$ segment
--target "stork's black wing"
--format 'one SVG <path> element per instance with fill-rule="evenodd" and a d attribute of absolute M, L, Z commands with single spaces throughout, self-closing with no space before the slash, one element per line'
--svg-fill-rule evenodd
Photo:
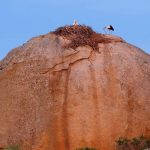
<path fill-rule="evenodd" d="M 110 25 L 110 30 L 114 31 L 114 29 L 112 25 Z"/>

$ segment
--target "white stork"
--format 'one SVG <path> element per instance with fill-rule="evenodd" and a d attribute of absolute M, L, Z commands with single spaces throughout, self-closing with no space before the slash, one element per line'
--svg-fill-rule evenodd
<path fill-rule="evenodd" d="M 74 19 L 73 26 L 77 26 L 78 24 L 77 20 L 75 20 Z"/>
<path fill-rule="evenodd" d="M 108 30 L 110 34 L 113 30 L 114 32 L 114 29 L 112 25 L 107 25 L 109 26 L 105 26 L 104 29 L 105 33 L 107 29 Z"/>

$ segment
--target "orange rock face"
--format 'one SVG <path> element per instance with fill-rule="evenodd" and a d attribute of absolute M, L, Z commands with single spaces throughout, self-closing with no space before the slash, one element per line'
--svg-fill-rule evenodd
<path fill-rule="evenodd" d="M 105 35 L 110 39 L 110 43 L 99 43 L 99 51 L 94 51 L 90 46 L 80 47 L 76 49 L 65 49 L 61 47 L 66 43 L 70 42 L 63 38 L 50 33 L 44 36 L 34 38 L 22 46 L 11 51 L 4 60 L 1 61 L 0 68 L 0 147 L 4 147 L 11 144 L 15 144 L 19 145 L 25 150 L 75 150 L 76 148 L 88 146 L 103 150 L 115 150 L 115 140 L 120 136 L 128 138 L 138 136 L 142 134 L 150 136 L 150 56 L 139 49 L 125 42 L 121 39 L 115 36 Z"/>

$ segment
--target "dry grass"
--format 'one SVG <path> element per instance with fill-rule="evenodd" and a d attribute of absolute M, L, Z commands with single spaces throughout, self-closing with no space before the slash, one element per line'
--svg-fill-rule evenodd
<path fill-rule="evenodd" d="M 67 48 L 72 48 L 74 49 L 80 46 L 83 46 L 88 45 L 94 49 L 92 50 L 98 50 L 98 43 L 109 43 L 110 41 L 110 40 L 105 38 L 103 34 L 99 34 L 92 30 L 93 29 L 87 26 L 81 25 L 77 25 L 75 26 L 68 26 L 60 27 L 53 32 L 53 33 L 57 35 L 62 36 L 71 41 L 71 43 L 67 45 L 64 46 Z"/>

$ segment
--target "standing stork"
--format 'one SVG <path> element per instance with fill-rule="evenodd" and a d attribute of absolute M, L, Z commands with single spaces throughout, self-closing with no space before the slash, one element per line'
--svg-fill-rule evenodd
<path fill-rule="evenodd" d="M 105 26 L 104 28 L 105 34 L 107 29 L 108 30 L 110 34 L 113 30 L 114 32 L 114 29 L 112 25 L 107 25 L 109 26 Z"/>
<path fill-rule="evenodd" d="M 74 19 L 73 26 L 77 26 L 78 24 L 77 20 L 75 20 Z"/>

